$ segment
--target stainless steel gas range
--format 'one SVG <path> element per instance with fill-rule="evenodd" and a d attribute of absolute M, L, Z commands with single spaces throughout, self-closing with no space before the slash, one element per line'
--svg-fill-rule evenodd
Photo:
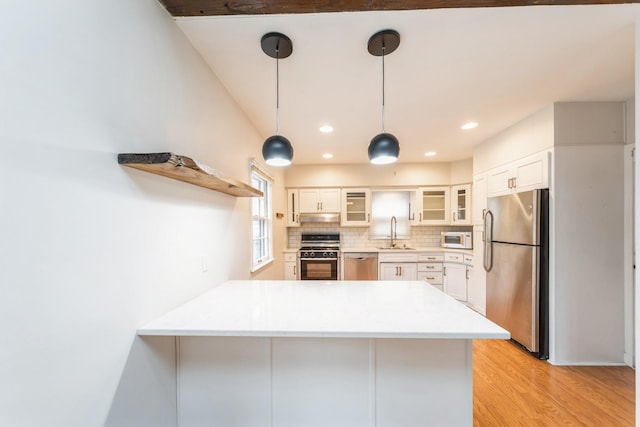
<path fill-rule="evenodd" d="M 298 252 L 298 261 L 301 280 L 338 280 L 339 276 L 340 254 L 340 237 L 339 233 L 325 233 L 319 234 L 303 233 L 301 237 L 301 247 Z"/>

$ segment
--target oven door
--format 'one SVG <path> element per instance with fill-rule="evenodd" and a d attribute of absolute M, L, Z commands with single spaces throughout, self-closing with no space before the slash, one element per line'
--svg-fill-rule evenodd
<path fill-rule="evenodd" d="M 322 259 L 300 258 L 300 280 L 338 280 L 338 259 Z"/>

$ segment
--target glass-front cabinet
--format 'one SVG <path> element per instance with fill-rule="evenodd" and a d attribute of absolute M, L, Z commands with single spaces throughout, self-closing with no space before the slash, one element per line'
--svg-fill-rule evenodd
<path fill-rule="evenodd" d="M 413 225 L 438 225 L 449 224 L 450 200 L 449 202 L 450 192 L 450 187 L 422 187 L 417 190 L 416 195 L 412 202 L 412 212 L 411 217 Z"/>
<path fill-rule="evenodd" d="M 367 188 L 342 188 L 342 195 L 341 226 L 368 226 L 371 222 L 371 191 Z"/>
<path fill-rule="evenodd" d="M 462 185 L 451 186 L 451 225 L 471 225 L 471 196 L 470 198 L 471 190 L 471 184 L 466 184 Z"/>

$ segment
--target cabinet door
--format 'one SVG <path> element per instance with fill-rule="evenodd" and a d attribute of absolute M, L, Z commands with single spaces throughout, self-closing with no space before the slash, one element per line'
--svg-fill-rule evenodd
<path fill-rule="evenodd" d="M 300 227 L 299 216 L 299 191 L 296 189 L 287 189 L 287 218 L 286 227 Z"/>
<path fill-rule="evenodd" d="M 468 286 L 468 302 L 474 309 L 484 315 L 486 312 L 486 273 L 483 266 L 484 256 L 484 243 L 483 241 L 484 235 L 482 226 L 475 226 L 473 234 L 474 241 L 473 256 L 473 267 L 469 273 Z"/>
<path fill-rule="evenodd" d="M 486 210 L 487 204 L 487 175 L 483 173 L 475 176 L 474 178 L 473 191 L 473 197 L 472 201 L 473 207 L 473 224 L 478 225 L 483 225 L 483 220 L 484 214 Z"/>
<path fill-rule="evenodd" d="M 443 279 L 444 291 L 449 295 L 461 301 L 467 301 L 467 266 L 463 264 L 451 263 L 444 263 L 443 268 Z"/>
<path fill-rule="evenodd" d="M 320 211 L 319 189 L 299 189 L 299 209 L 301 213 L 314 213 Z"/>
<path fill-rule="evenodd" d="M 297 262 L 284 262 L 284 280 L 298 280 Z"/>
<path fill-rule="evenodd" d="M 503 167 L 497 168 L 488 172 L 487 177 L 487 193 L 488 197 L 503 195 L 511 193 L 511 185 L 513 176 L 512 167 L 509 165 Z"/>
<path fill-rule="evenodd" d="M 415 263 L 379 263 L 379 279 L 386 281 L 394 281 L 417 280 L 417 267 Z"/>
<path fill-rule="evenodd" d="M 449 187 L 425 187 L 419 189 L 417 202 L 419 207 L 419 214 L 418 223 L 421 225 L 440 225 L 449 223 L 449 213 L 450 207 L 449 194 L 450 190 Z"/>
<path fill-rule="evenodd" d="M 320 189 L 319 193 L 320 211 L 325 212 L 340 212 L 341 204 L 341 188 L 330 188 L 328 189 Z"/>
<path fill-rule="evenodd" d="M 300 203 L 299 208 L 301 213 L 330 212 L 340 212 L 341 189 L 337 188 L 329 188 L 325 189 L 299 189 L 299 193 Z"/>
<path fill-rule="evenodd" d="M 514 168 L 515 190 L 519 192 L 540 188 L 544 188 L 548 187 L 548 169 L 547 152 L 542 152 L 528 157 L 515 163 Z"/>
<path fill-rule="evenodd" d="M 361 189 L 342 189 L 341 226 L 368 226 L 370 223 L 371 213 L 371 194 L 369 189 L 359 188 Z"/>
<path fill-rule="evenodd" d="M 451 212 L 450 216 L 452 225 L 471 225 L 471 185 L 469 184 L 451 186 Z"/>

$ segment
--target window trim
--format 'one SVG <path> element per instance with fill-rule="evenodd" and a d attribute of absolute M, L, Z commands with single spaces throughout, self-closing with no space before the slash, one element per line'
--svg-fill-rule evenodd
<path fill-rule="evenodd" d="M 255 159 L 251 158 L 249 164 L 249 174 L 250 182 L 253 182 L 254 176 L 259 179 L 263 180 L 266 186 L 264 193 L 266 194 L 261 199 L 266 198 L 265 202 L 266 204 L 265 209 L 266 217 L 258 217 L 259 219 L 266 220 L 266 236 L 258 238 L 263 238 L 267 240 L 266 245 L 267 255 L 256 261 L 254 251 L 256 239 L 254 232 L 253 222 L 257 218 L 254 214 L 254 200 L 252 200 L 251 209 L 251 246 L 250 251 L 251 255 L 250 268 L 251 273 L 258 271 L 274 262 L 273 245 L 273 187 L 274 179 L 266 170 L 262 165 L 258 163 Z"/>

